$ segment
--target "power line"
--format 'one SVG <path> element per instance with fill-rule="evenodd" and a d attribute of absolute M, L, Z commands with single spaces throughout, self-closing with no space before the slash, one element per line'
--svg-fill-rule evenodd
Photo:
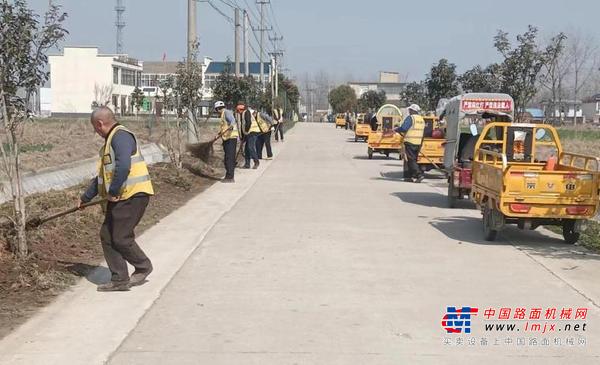
<path fill-rule="evenodd" d="M 226 19 L 229 23 L 233 24 L 234 22 L 234 20 L 219 8 L 211 1 L 210 0 L 206 2 L 216 11 Z"/>

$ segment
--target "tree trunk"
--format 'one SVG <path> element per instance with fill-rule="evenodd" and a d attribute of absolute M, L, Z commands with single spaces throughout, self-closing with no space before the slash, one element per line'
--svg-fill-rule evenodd
<path fill-rule="evenodd" d="M 20 166 L 20 161 L 18 140 L 15 132 L 13 129 L 10 133 L 13 146 L 13 163 L 14 173 L 12 181 L 13 187 L 13 198 L 15 218 L 15 226 L 16 234 L 15 251 L 18 257 L 25 257 L 28 253 L 28 249 L 26 231 L 26 210 Z"/>

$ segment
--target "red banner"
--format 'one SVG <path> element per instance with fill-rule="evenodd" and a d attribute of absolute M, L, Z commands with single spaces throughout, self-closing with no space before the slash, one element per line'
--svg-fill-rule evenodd
<path fill-rule="evenodd" d="M 462 102 L 461 109 L 464 111 L 485 110 L 489 110 L 504 111 L 511 112 L 513 109 L 512 100 L 501 100 L 471 99 L 463 99 Z"/>

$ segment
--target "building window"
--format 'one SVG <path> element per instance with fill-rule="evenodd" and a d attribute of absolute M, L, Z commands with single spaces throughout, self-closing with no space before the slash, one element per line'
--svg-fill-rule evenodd
<path fill-rule="evenodd" d="M 113 67 L 113 83 L 115 84 L 119 84 L 119 69 L 117 67 Z"/>
<path fill-rule="evenodd" d="M 132 86 L 136 86 L 136 71 L 128 69 L 122 69 L 121 74 L 121 83 L 124 85 Z"/>

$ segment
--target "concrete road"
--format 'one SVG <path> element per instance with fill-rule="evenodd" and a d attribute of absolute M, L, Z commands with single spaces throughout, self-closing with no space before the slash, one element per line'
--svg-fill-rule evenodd
<path fill-rule="evenodd" d="M 351 131 L 336 130 L 332 124 L 298 124 L 282 153 L 244 197 L 214 227 L 111 358 L 109 364 L 429 364 L 461 363 L 502 364 L 595 364 L 600 363 L 599 281 L 600 257 L 581 248 L 565 245 L 550 232 L 524 232 L 508 228 L 494 244 L 483 241 L 479 213 L 468 204 L 453 210 L 445 208 L 445 180 L 433 178 L 422 184 L 401 183 L 402 161 L 382 157 L 367 161 L 366 144 L 353 142 Z M 480 311 L 472 319 L 471 334 L 446 334 L 441 324 L 448 306 L 474 306 Z M 535 308 L 542 308 L 542 320 L 547 309 L 587 308 L 586 320 L 525 321 L 513 319 L 517 308 L 525 308 L 528 319 Z M 543 334 L 525 331 L 525 323 L 553 323 L 563 331 Z M 485 332 L 484 324 L 517 323 L 519 331 Z M 510 321 L 491 320 L 504 308 L 511 308 Z M 566 332 L 565 324 L 579 325 L 579 332 Z M 483 313 L 490 308 L 497 312 L 487 320 Z"/>

